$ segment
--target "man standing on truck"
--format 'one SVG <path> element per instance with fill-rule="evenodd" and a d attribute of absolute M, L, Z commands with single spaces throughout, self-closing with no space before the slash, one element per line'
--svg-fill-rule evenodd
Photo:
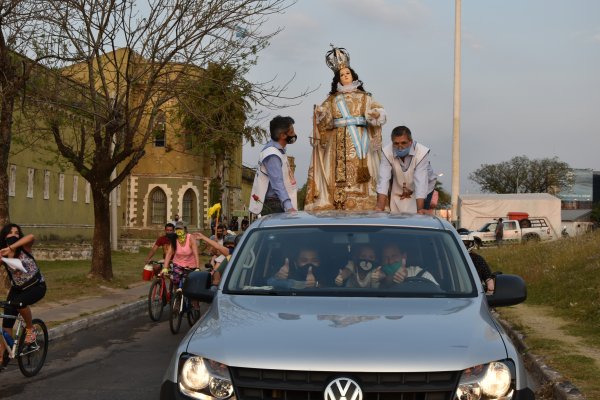
<path fill-rule="evenodd" d="M 501 246 L 503 238 L 503 220 L 502 218 L 498 218 L 496 227 L 495 232 L 496 244 L 499 246 Z"/>

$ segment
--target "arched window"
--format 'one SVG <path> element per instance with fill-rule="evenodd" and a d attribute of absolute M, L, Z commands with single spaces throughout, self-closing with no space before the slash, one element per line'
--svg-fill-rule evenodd
<path fill-rule="evenodd" d="M 167 220 L 167 205 L 166 196 L 163 190 L 159 188 L 155 188 L 151 193 L 150 197 L 151 201 L 151 224 L 165 224 Z"/>
<path fill-rule="evenodd" d="M 196 195 L 192 189 L 188 189 L 185 193 L 183 197 L 183 210 L 182 218 L 189 226 L 193 226 L 197 224 L 196 218 L 197 214 L 196 205 Z"/>
<path fill-rule="evenodd" d="M 155 119 L 154 130 L 154 143 L 155 147 L 165 147 L 166 137 L 166 115 L 163 110 L 159 110 L 156 115 Z"/>

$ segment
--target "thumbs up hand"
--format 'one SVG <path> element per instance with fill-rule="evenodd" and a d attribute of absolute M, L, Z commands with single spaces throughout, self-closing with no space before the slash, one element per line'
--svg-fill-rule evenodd
<path fill-rule="evenodd" d="M 275 275 L 275 279 L 281 280 L 285 280 L 288 279 L 289 273 L 289 259 L 285 257 L 285 261 L 284 264 L 278 271 Z"/>
<path fill-rule="evenodd" d="M 306 280 L 306 287 L 316 287 L 317 283 L 316 279 L 312 271 L 312 267 L 313 269 L 312 265 L 308 270 Z"/>
<path fill-rule="evenodd" d="M 407 277 L 408 273 L 406 266 L 406 257 L 403 257 L 402 262 L 402 266 L 394 273 L 393 278 L 393 282 L 396 283 L 402 283 L 405 279 Z"/>
<path fill-rule="evenodd" d="M 340 269 L 338 274 L 335 279 L 335 282 L 336 286 L 342 286 L 342 285 L 344 281 L 343 273 L 342 269 Z"/>
<path fill-rule="evenodd" d="M 372 272 L 371 276 L 371 280 L 373 284 L 378 283 L 385 278 L 385 274 L 382 270 L 382 267 L 380 266 L 379 266 Z"/>

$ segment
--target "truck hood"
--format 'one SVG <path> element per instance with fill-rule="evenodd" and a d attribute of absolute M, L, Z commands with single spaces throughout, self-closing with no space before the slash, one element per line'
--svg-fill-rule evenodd
<path fill-rule="evenodd" d="M 194 328 L 194 332 L 190 334 L 186 351 L 235 367 L 296 370 L 394 372 L 460 370 L 482 363 L 505 358 L 507 354 L 500 334 L 482 297 L 472 298 L 381 298 L 313 297 L 234 295 L 218 294 L 208 312 Z"/>

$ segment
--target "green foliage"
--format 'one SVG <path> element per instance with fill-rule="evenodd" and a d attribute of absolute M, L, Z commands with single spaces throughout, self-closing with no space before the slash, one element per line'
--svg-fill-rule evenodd
<path fill-rule="evenodd" d="M 595 222 L 597 223 L 595 224 L 600 224 L 600 202 L 598 202 L 593 205 L 593 207 L 591 216 L 591 220 Z"/>
<path fill-rule="evenodd" d="M 298 210 L 304 210 L 304 206 L 307 192 L 307 183 L 306 183 L 298 190 L 297 194 Z"/>
<path fill-rule="evenodd" d="M 252 112 L 252 108 L 248 100 L 252 94 L 253 86 L 242 77 L 240 72 L 235 66 L 210 63 L 200 76 L 189 80 L 185 83 L 186 90 L 179 99 L 181 105 L 180 112 L 185 133 L 192 136 L 192 151 L 199 153 L 208 152 L 220 158 L 232 153 L 243 139 L 253 144 L 267 136 L 263 128 L 247 125 L 248 118 Z"/>
<path fill-rule="evenodd" d="M 438 202 L 438 208 L 444 208 L 450 206 L 451 202 L 451 195 L 443 188 L 442 183 L 438 180 L 435 185 L 435 190 L 439 191 L 438 192 L 439 197 Z"/>
<path fill-rule="evenodd" d="M 484 164 L 469 175 L 469 179 L 478 184 L 483 192 L 487 192 L 504 194 L 509 193 L 550 193 L 554 194 L 570 188 L 574 181 L 573 171 L 567 163 L 560 161 L 557 157 L 531 160 L 525 156 L 517 156 L 508 161 L 495 164 Z"/>
<path fill-rule="evenodd" d="M 223 191 L 220 183 L 218 179 L 219 178 L 212 178 L 209 187 L 209 195 L 210 205 L 213 205 L 221 202 L 222 195 Z"/>

